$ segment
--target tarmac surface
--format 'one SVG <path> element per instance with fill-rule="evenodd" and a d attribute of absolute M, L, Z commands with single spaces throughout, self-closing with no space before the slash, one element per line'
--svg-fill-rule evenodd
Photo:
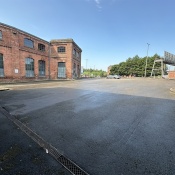
<path fill-rule="evenodd" d="M 70 173 L 61 165 L 57 162 L 50 156 L 30 138 L 24 133 L 11 121 L 3 114 L 1 110 L 0 111 L 0 174 L 3 175 L 35 175 L 33 174 L 42 175 L 69 175 Z"/>
<path fill-rule="evenodd" d="M 123 175 L 157 174 L 162 175 L 166 174 L 168 175 L 175 174 L 175 141 L 174 137 L 175 129 L 175 95 L 170 92 L 170 88 L 174 86 L 174 81 L 165 80 L 141 79 L 127 79 L 115 80 L 98 79 L 94 80 L 86 80 L 63 82 L 29 84 L 26 86 L 23 84 L 3 86 L 12 90 L 0 91 L 0 105 L 6 108 L 10 113 L 33 130 L 48 142 L 90 174 L 97 175 L 114 175 L 118 174 Z M 39 154 L 40 149 L 36 146 L 34 152 Z M 29 139 L 24 134 L 24 143 L 27 143 L 25 139 Z M 2 145 L 5 138 L 0 137 Z M 53 161 L 48 164 L 48 168 L 52 166 Z M 12 133 L 2 135 L 10 137 Z M 19 139 L 14 139 L 18 145 Z M 25 144 L 26 150 L 29 144 Z M 8 130 L 13 127 L 9 125 Z M 2 128 L 1 134 L 5 130 Z M 4 149 L 9 147 L 5 145 Z M 18 163 L 15 168 L 18 169 Z M 1 151 L 6 153 L 6 150 Z M 43 152 L 43 155 L 48 155 Z M 23 133 L 16 129 L 19 132 Z"/>

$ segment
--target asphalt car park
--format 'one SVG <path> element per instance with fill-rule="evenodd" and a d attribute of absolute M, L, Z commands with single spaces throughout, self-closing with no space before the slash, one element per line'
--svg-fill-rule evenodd
<path fill-rule="evenodd" d="M 121 79 L 118 81 L 103 79 L 91 79 L 85 80 L 45 83 L 22 86 L 8 85 L 9 91 L 1 91 L 0 105 L 6 108 L 8 112 L 15 116 L 18 120 L 22 122 L 34 131 L 45 140 L 56 148 L 60 152 L 78 165 L 84 170 L 90 174 L 97 175 L 114 175 L 118 174 L 122 175 L 139 174 L 175 174 L 175 149 L 174 144 L 175 122 L 175 96 L 169 91 L 174 85 L 174 81 L 159 79 L 154 79 L 135 78 L 131 79 Z"/>

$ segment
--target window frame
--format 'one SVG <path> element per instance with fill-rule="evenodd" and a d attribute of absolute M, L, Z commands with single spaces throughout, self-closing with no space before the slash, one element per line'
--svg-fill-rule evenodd
<path fill-rule="evenodd" d="M 24 46 L 30 48 L 32 48 L 33 50 L 34 46 L 34 41 L 28 38 L 24 38 Z"/>
<path fill-rule="evenodd" d="M 38 43 L 38 49 L 39 51 L 43 51 L 44 53 L 45 49 L 45 45 L 41 43 Z"/>
<path fill-rule="evenodd" d="M 57 48 L 57 52 L 60 53 L 66 53 L 66 47 L 64 46 L 60 46 L 58 47 Z"/>
<path fill-rule="evenodd" d="M 46 71 L 44 70 L 46 70 L 45 61 L 43 60 L 38 60 L 38 66 L 39 70 L 38 68 L 39 74 L 40 78 L 41 77 L 45 76 Z M 41 73 L 42 71 L 43 73 L 44 74 Z"/>
<path fill-rule="evenodd" d="M 34 77 L 34 59 L 29 57 L 28 57 L 26 58 L 25 59 L 25 65 L 26 77 L 29 78 L 33 78 Z M 32 62 L 33 64 L 31 64 Z"/>
<path fill-rule="evenodd" d="M 2 31 L 0 29 L 0 40 L 2 40 L 3 36 L 2 35 Z"/>
<path fill-rule="evenodd" d="M 58 62 L 58 78 L 66 78 L 66 63 L 64 62 Z"/>
<path fill-rule="evenodd" d="M 4 63 L 3 54 L 0 53 L 0 77 L 4 77 Z M 1 63 L 2 63 L 2 64 L 1 65 Z M 1 66 L 2 66 L 2 67 L 1 68 Z"/>
<path fill-rule="evenodd" d="M 76 57 L 79 58 L 79 52 L 76 52 Z"/>
<path fill-rule="evenodd" d="M 77 56 L 76 55 L 76 49 L 73 49 L 73 55 Z"/>

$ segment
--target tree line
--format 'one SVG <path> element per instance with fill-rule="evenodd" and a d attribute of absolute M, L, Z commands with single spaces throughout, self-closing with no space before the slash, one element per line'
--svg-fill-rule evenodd
<path fill-rule="evenodd" d="M 128 76 L 143 77 L 145 75 L 145 71 L 146 59 L 147 58 L 147 67 L 146 76 L 150 76 L 151 74 L 152 69 L 154 62 L 155 59 L 160 59 L 160 56 L 157 54 L 153 55 L 155 56 L 150 57 L 140 57 L 137 55 L 132 58 L 129 57 L 125 62 L 122 62 L 118 64 L 114 65 L 111 66 L 110 73 L 112 75 L 117 74 L 123 76 Z M 160 63 L 156 63 L 154 68 L 160 69 Z M 159 70 L 155 72 L 155 76 L 161 75 L 161 71 Z"/>
<path fill-rule="evenodd" d="M 106 71 L 94 69 L 89 68 L 91 69 L 83 69 L 83 76 L 86 77 L 103 77 L 107 76 L 107 75 Z"/>

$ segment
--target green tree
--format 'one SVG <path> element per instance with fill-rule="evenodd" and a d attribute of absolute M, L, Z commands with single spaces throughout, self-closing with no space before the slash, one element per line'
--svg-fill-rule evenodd
<path fill-rule="evenodd" d="M 90 69 L 92 68 L 88 69 L 84 69 L 83 72 L 83 76 L 88 77 L 97 77 L 98 76 L 103 77 L 107 75 L 107 72 L 102 70 L 94 69 Z"/>
<path fill-rule="evenodd" d="M 129 57 L 125 62 L 122 62 L 118 64 L 112 66 L 110 72 L 110 74 L 118 74 L 124 76 L 129 76 L 129 75 L 133 76 L 140 77 L 144 76 L 145 70 L 146 58 L 147 60 L 147 75 L 145 76 L 150 76 L 153 65 L 155 59 L 160 59 L 160 56 L 157 54 L 153 55 L 155 56 L 149 57 L 144 57 L 142 58 L 137 55 L 132 58 Z M 160 68 L 160 64 L 156 64 L 155 67 L 156 68 Z M 156 75 L 160 75 L 161 73 L 162 72 L 158 71 L 157 70 Z"/>

